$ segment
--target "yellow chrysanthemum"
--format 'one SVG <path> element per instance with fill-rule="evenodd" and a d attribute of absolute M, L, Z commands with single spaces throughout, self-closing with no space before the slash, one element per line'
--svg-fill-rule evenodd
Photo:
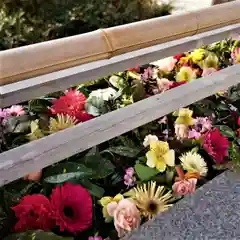
<path fill-rule="evenodd" d="M 109 204 L 115 202 L 117 203 L 121 201 L 123 199 L 124 199 L 123 195 L 119 194 L 118 194 L 114 197 L 106 196 L 101 198 L 99 201 L 99 202 L 103 208 L 102 211 L 104 219 L 105 217 L 105 222 L 110 222 L 112 219 L 111 215 L 110 217 L 107 210 L 108 203 Z"/>
<path fill-rule="evenodd" d="M 157 168 L 160 172 L 164 172 L 166 169 L 167 165 L 173 167 L 175 164 L 175 154 L 174 150 L 170 150 L 169 147 L 168 143 L 163 141 L 151 141 L 150 144 L 150 149 L 146 154 L 147 160 L 146 164 L 151 168 Z"/>
<path fill-rule="evenodd" d="M 57 118 L 50 118 L 49 127 L 49 133 L 55 133 L 64 129 L 72 127 L 76 125 L 77 121 L 74 117 L 68 116 L 70 115 L 57 114 Z"/>
<path fill-rule="evenodd" d="M 45 136 L 44 135 L 42 131 L 39 127 L 39 121 L 38 119 L 34 121 L 31 121 L 30 127 L 31 129 L 31 133 L 26 136 L 28 137 L 30 141 L 36 140 L 41 138 Z"/>
<path fill-rule="evenodd" d="M 163 212 L 169 209 L 169 208 L 173 205 L 168 203 L 172 200 L 173 200 L 172 196 L 171 191 L 165 193 L 165 187 L 163 186 L 157 186 L 155 182 L 152 181 L 142 185 L 136 187 L 132 189 L 128 192 L 123 195 L 130 197 L 134 200 L 142 215 L 148 219 L 150 219 L 158 214 L 158 213 Z"/>
<path fill-rule="evenodd" d="M 176 76 L 176 81 L 179 82 L 186 81 L 190 81 L 196 79 L 197 75 L 196 77 L 196 74 L 192 68 L 187 66 L 183 66 L 183 68 L 182 66 Z"/>
<path fill-rule="evenodd" d="M 184 154 L 179 158 L 181 162 L 181 164 L 184 170 L 188 171 L 190 173 L 199 173 L 200 176 L 206 176 L 208 170 L 206 162 L 204 160 L 201 155 L 195 152 L 188 152 Z"/>
<path fill-rule="evenodd" d="M 193 111 L 188 108 L 183 108 L 179 109 L 180 110 L 174 112 L 173 115 L 173 116 L 177 116 L 177 118 L 175 122 L 175 124 L 179 124 L 187 126 L 191 126 L 194 125 L 195 121 L 194 117 L 193 119 L 192 117 Z"/>
<path fill-rule="evenodd" d="M 193 63 L 197 63 L 202 60 L 203 60 L 206 54 L 206 50 L 199 48 L 200 49 L 195 49 L 190 55 L 193 62 Z"/>

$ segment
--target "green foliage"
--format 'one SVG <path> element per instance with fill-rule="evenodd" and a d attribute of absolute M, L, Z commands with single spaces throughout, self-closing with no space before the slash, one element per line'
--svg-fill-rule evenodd
<path fill-rule="evenodd" d="M 154 168 L 150 168 L 141 164 L 136 164 L 135 167 L 134 166 L 137 175 L 141 181 L 146 181 L 150 180 L 158 174 L 159 174 L 159 171 Z"/>
<path fill-rule="evenodd" d="M 73 240 L 73 237 L 64 237 L 56 235 L 52 232 L 44 232 L 39 230 L 37 231 L 31 231 L 27 232 L 19 233 L 12 234 L 3 239 L 5 240 Z"/>
<path fill-rule="evenodd" d="M 91 31 L 100 28 L 104 28 L 146 19 L 165 15 L 169 14 L 172 9 L 171 4 L 166 4 L 158 5 L 157 1 L 151 0 L 105 0 L 101 1 L 91 0 L 83 0 L 79 1 L 75 0 L 10 0 L 1 0 L 0 5 L 0 49 L 7 49 L 39 42 L 78 34 Z"/>

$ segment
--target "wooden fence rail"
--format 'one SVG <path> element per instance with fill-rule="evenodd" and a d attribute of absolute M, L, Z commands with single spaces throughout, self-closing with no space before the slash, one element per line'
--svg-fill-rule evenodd
<path fill-rule="evenodd" d="M 5 152 L 0 154 L 0 186 L 17 179 L 29 172 L 38 170 L 42 168 L 62 160 L 122 134 L 161 117 L 181 107 L 186 106 L 240 82 L 240 65 L 235 65 L 203 78 L 170 90 L 162 94 L 159 94 L 126 107 L 111 112 L 87 122 L 81 123 L 74 127 L 56 133 Z M 148 63 L 178 53 L 199 47 L 203 45 L 212 43 L 227 37 L 233 37 L 240 34 L 240 23 L 228 26 L 211 31 L 165 43 L 123 54 L 107 60 L 102 60 L 82 65 L 68 69 L 21 81 L 6 85 L 0 87 L 1 107 L 40 96 L 46 93 L 62 90 L 72 85 L 88 81 L 107 74 L 123 70 L 136 64 Z"/>
<path fill-rule="evenodd" d="M 82 83 L 102 77 L 109 74 L 125 70 L 130 67 L 131 67 L 148 63 L 179 53 L 186 51 L 221 40 L 225 38 L 240 36 L 240 23 L 228 26 L 189 37 L 161 44 L 127 53 L 106 60 L 102 60 L 78 66 L 33 78 L 6 85 L 0 87 L 0 107 L 4 107 L 41 96 L 55 91 L 64 90 L 73 85 Z"/>

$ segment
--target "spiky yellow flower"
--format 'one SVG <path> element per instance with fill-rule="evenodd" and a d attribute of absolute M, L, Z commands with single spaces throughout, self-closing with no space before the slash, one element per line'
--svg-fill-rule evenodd
<path fill-rule="evenodd" d="M 188 152 L 184 154 L 179 158 L 181 162 L 181 164 L 184 170 L 188 171 L 190 173 L 197 173 L 201 176 L 206 176 L 208 170 L 206 162 L 204 160 L 201 155 L 195 152 Z"/>
<path fill-rule="evenodd" d="M 147 160 L 146 164 L 151 168 L 157 168 L 160 172 L 164 172 L 165 171 L 167 166 L 169 166 L 173 167 L 175 164 L 175 154 L 174 150 L 170 150 L 167 142 L 156 140 L 158 141 L 151 141 L 150 144 L 150 149 L 146 154 Z"/>
<path fill-rule="evenodd" d="M 173 204 L 169 204 L 172 199 L 173 201 L 172 195 L 170 190 L 166 194 L 165 191 L 165 187 L 163 186 L 157 186 L 155 182 L 152 181 L 142 185 L 136 187 L 132 189 L 128 192 L 123 195 L 130 197 L 134 200 L 142 215 L 148 219 L 150 219 L 158 214 L 158 213 L 163 212 L 169 209 L 172 205 Z"/>
<path fill-rule="evenodd" d="M 192 68 L 187 66 L 183 66 L 183 68 L 182 66 L 176 76 L 176 81 L 179 82 L 185 81 L 189 81 L 193 80 L 197 78 L 196 74 Z"/>
<path fill-rule="evenodd" d="M 190 126 L 194 125 L 195 121 L 195 120 L 193 117 L 192 119 L 193 111 L 188 108 L 180 108 L 179 110 L 174 112 L 173 115 L 173 116 L 177 116 L 177 118 L 175 122 L 175 124 L 181 124 L 186 126 Z"/>
<path fill-rule="evenodd" d="M 27 135 L 28 139 L 31 141 L 39 139 L 43 137 L 44 137 L 44 135 L 42 131 L 39 127 L 39 121 L 38 119 L 34 121 L 31 121 L 30 127 L 31 129 L 31 133 Z"/>
<path fill-rule="evenodd" d="M 99 201 L 100 205 L 102 205 L 103 209 L 102 208 L 103 217 L 105 218 L 105 222 L 109 222 L 113 219 L 112 218 L 109 214 L 107 208 L 108 205 L 112 203 L 117 203 L 121 201 L 123 199 L 124 199 L 123 195 L 119 194 L 118 194 L 114 197 L 106 196 L 101 198 Z"/>
<path fill-rule="evenodd" d="M 77 121 L 74 117 L 68 116 L 70 115 L 57 114 L 56 120 L 55 118 L 50 118 L 49 127 L 49 133 L 55 133 L 64 129 L 72 127 L 76 125 Z"/>

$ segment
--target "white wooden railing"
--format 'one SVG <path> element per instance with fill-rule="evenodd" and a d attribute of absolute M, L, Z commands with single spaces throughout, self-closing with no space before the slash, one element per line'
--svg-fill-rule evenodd
<path fill-rule="evenodd" d="M 213 74 L 200 80 L 192 82 L 170 90 L 162 94 L 159 94 L 126 107 L 119 109 L 73 127 L 56 133 L 5 152 L 0 154 L 0 186 L 9 182 L 17 179 L 29 172 L 34 171 L 52 164 L 92 147 L 161 117 L 181 107 L 186 106 L 240 82 L 240 65 L 235 65 Z M 112 73 L 124 70 L 137 64 L 142 64 L 151 62 L 169 56 L 186 51 L 230 37 L 235 37 L 240 35 L 240 3 L 236 2 L 214 7 L 208 9 L 207 13 L 215 12 L 219 9 L 222 11 L 224 5 L 226 9 L 237 9 L 238 14 L 228 16 L 216 16 L 222 24 L 209 27 L 205 26 L 205 30 L 214 29 L 214 30 L 205 32 L 202 28 L 201 33 L 171 41 L 166 40 L 167 42 L 129 52 L 107 59 L 95 61 L 66 69 L 27 79 L 19 79 L 15 82 L 0 86 L 0 108 L 13 104 L 41 96 L 47 93 L 65 89 L 73 85 L 85 82 Z M 1 62 L 2 62 L 9 52 L 12 57 L 12 52 L 5 51 L 0 53 Z M 178 16 L 178 21 L 185 19 L 185 15 Z M 162 20 L 160 17 L 159 22 L 163 21 L 166 22 L 166 17 Z M 234 24 L 228 25 L 230 18 Z M 54 41 L 51 41 L 52 45 L 54 49 Z M 38 48 L 38 43 L 34 47 Z M 44 51 L 42 46 L 46 46 L 39 44 Z M 19 55 L 16 58 L 21 59 Z M 167 19 L 171 19 L 172 15 Z"/>

